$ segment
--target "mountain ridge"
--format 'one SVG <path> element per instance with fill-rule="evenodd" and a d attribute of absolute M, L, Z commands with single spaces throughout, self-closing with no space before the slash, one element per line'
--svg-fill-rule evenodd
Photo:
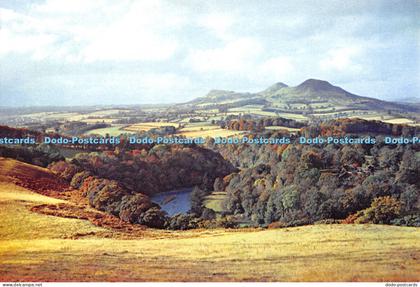
<path fill-rule="evenodd" d="M 215 89 L 210 91 L 205 96 L 197 98 L 186 103 L 180 104 L 177 106 L 187 106 L 204 109 L 212 109 L 220 107 L 237 110 L 242 107 L 247 108 L 257 106 L 263 110 L 274 112 L 288 112 L 300 114 L 330 114 L 344 111 L 353 115 L 376 111 L 381 114 L 393 112 L 397 113 L 420 112 L 420 107 L 417 105 L 411 105 L 402 102 L 396 103 L 354 94 L 325 80 L 310 78 L 295 86 L 289 86 L 282 82 L 277 82 L 262 91 L 254 93 Z"/>

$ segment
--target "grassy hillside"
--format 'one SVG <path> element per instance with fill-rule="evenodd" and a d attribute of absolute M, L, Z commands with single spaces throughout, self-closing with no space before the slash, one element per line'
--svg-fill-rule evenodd
<path fill-rule="evenodd" d="M 24 166 L 27 177 L 31 177 L 31 166 L 10 160 L 2 160 L 0 171 L 0 279 L 8 281 L 158 281 L 176 280 L 181 281 L 193 280 L 216 281 L 336 281 L 418 281 L 420 272 L 418 261 L 420 254 L 420 233 L 418 228 L 372 225 L 318 225 L 294 228 L 264 230 L 254 229 L 230 230 L 204 230 L 180 232 L 145 229 L 133 233 L 128 229 L 118 229 L 105 225 L 98 227 L 87 220 L 77 219 L 68 212 L 65 218 L 34 211 L 40 206 L 56 206 L 55 215 L 60 215 L 59 209 L 77 205 L 71 200 L 58 199 L 45 196 L 14 184 L 15 177 Z M 33 174 L 50 179 L 47 171 L 34 167 Z M 89 207 L 80 210 L 79 219 L 89 212 Z"/>
<path fill-rule="evenodd" d="M 232 91 L 214 90 L 210 91 L 205 97 L 201 97 L 180 106 L 186 106 L 193 107 L 197 113 L 198 109 L 212 110 L 217 109 L 225 110 L 225 114 L 236 113 L 249 114 L 255 116 L 279 116 L 292 119 L 301 120 L 307 120 L 312 117 L 325 119 L 328 118 L 338 118 L 351 117 L 368 118 L 374 116 L 390 120 L 401 118 L 405 121 L 414 124 L 413 118 L 418 117 L 418 106 L 401 103 L 396 103 L 388 102 L 372 98 L 359 96 L 351 93 L 326 81 L 312 79 L 308 79 L 299 85 L 294 87 L 290 87 L 282 83 L 277 83 L 263 91 L 256 93 L 237 93 Z"/>

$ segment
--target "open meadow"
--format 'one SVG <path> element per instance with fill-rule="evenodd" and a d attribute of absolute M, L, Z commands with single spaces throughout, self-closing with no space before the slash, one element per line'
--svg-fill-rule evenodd
<path fill-rule="evenodd" d="M 80 200 L 76 201 L 64 190 L 47 191 L 56 198 L 43 195 L 21 186 L 16 178 L 21 170 L 25 176 L 36 175 L 38 179 L 52 180 L 48 170 L 10 160 L 1 159 L 0 164 L 0 216 L 0 280 L 5 281 L 214 281 L 419 281 L 420 233 L 419 228 L 378 225 L 322 225 L 277 229 L 223 229 L 184 231 L 165 231 L 138 227 L 118 228 L 100 220 L 92 221 L 90 215 L 93 211 Z M 96 211 L 93 218 L 100 218 L 100 212 Z"/>
<path fill-rule="evenodd" d="M 170 126 L 177 127 L 180 125 L 176 123 L 164 122 L 145 122 L 143 123 L 139 123 L 131 125 L 123 129 L 127 131 L 138 132 L 143 131 L 147 131 L 154 128 L 158 128 L 166 126 Z"/>

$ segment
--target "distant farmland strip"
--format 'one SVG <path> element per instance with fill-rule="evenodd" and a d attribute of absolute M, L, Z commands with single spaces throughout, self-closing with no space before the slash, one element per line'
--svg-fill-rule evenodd
<path fill-rule="evenodd" d="M 179 124 L 177 123 L 165 122 L 147 122 L 143 123 L 139 123 L 131 125 L 125 128 L 123 130 L 136 132 L 141 131 L 146 131 L 150 130 L 154 128 L 158 128 L 166 126 L 172 126 L 178 128 L 179 126 Z"/>

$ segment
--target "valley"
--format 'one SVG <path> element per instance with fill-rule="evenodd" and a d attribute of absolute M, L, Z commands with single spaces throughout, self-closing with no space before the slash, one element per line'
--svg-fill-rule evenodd
<path fill-rule="evenodd" d="M 418 104 L 396 103 L 355 95 L 325 81 L 312 79 L 308 79 L 296 87 L 290 87 L 283 83 L 277 83 L 263 91 L 255 93 L 243 93 L 221 90 L 212 90 L 206 96 L 197 98 L 189 102 L 172 105 L 105 106 L 87 107 L 39 107 L 37 112 L 23 108 L 5 110 L 0 117 L 0 124 L 29 128 L 45 132 L 58 132 L 62 134 L 77 135 L 83 134 L 87 135 L 114 136 L 152 131 L 156 131 L 162 134 L 175 134 L 179 136 L 194 137 L 221 137 L 240 136 L 241 132 L 226 129 L 226 125 L 231 119 L 244 118 L 258 119 L 269 117 L 279 117 L 303 122 L 345 118 L 357 118 L 380 121 L 397 124 L 402 123 L 415 126 L 420 124 L 419 114 L 420 108 Z"/>
<path fill-rule="evenodd" d="M 0 144 L 0 279 L 11 281 L 415 281 L 418 277 L 420 209 L 420 149 L 417 143 L 405 144 L 385 143 L 384 138 L 418 138 L 420 113 L 417 105 L 387 102 L 352 94 L 325 81 L 309 79 L 294 88 L 278 83 L 261 92 L 253 93 L 213 90 L 203 97 L 185 103 L 163 105 L 8 108 L 0 115 L 0 138 L 27 139 L 29 144 Z M 300 143 L 301 137 L 313 140 L 312 144 Z M 319 142 L 323 138 L 336 138 L 337 142 Z M 57 143 L 73 138 L 78 138 L 77 142 Z M 204 139 L 194 143 L 193 138 Z M 53 139 L 45 144 L 45 138 Z M 146 138 L 153 142 L 141 142 Z"/>
<path fill-rule="evenodd" d="M 377 225 L 318 225 L 280 229 L 225 229 L 178 231 L 164 231 L 149 229 L 130 231 L 104 224 L 99 226 L 79 217 L 48 215 L 31 211 L 36 205 L 55 204 L 59 210 L 63 203 L 73 205 L 72 201 L 43 195 L 12 183 L 10 175 L 22 165 L 18 162 L 8 162 L 9 173 L 5 173 L 5 163 L 3 159 L 0 180 L 0 214 L 2 219 L 0 225 L 0 280 L 5 281 L 195 281 L 403 281 L 416 281 L 420 271 L 418 266 L 420 233 L 418 228 Z M 44 173 L 36 167 L 26 166 L 28 175 L 36 174 L 41 179 Z M 62 191 L 51 191 L 55 196 Z M 248 266 L 252 260 L 252 269 Z"/>
<path fill-rule="evenodd" d="M 245 283 L 254 286 L 265 282 L 283 285 L 349 285 L 364 286 L 371 283 L 388 287 L 417 286 L 420 281 L 420 52 L 419 0 L 392 1 L 388 0 L 350 1 L 327 0 L 241 1 L 131 0 L 126 1 L 0 0 L 0 282 L 6 287 L 40 287 L 52 285 L 161 285 Z"/>

